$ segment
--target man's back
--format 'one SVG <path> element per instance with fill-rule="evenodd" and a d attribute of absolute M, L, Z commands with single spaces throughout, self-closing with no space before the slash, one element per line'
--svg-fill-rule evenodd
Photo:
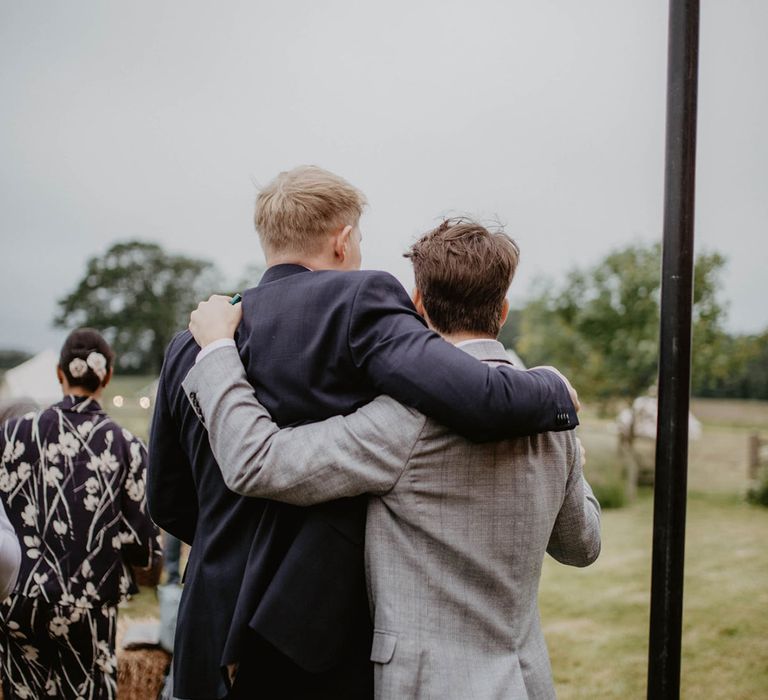
<path fill-rule="evenodd" d="M 554 698 L 549 659 L 539 620 L 537 594 L 543 558 L 547 550 L 565 563 L 581 566 L 591 563 L 599 552 L 599 507 L 582 479 L 578 447 L 573 433 L 552 433 L 479 445 L 468 441 L 428 418 L 400 478 L 392 490 L 369 502 L 366 550 L 370 597 L 374 615 L 374 650 L 376 698 Z M 499 344 L 491 341 L 464 348 L 484 360 L 503 360 Z"/>
<path fill-rule="evenodd" d="M 355 498 L 304 509 L 270 501 L 243 498 L 226 489 L 210 450 L 205 430 L 180 387 L 199 350 L 190 334 L 182 333 L 171 343 L 161 379 L 153 431 L 149 494 L 153 517 L 167 529 L 192 545 L 179 614 L 175 653 L 176 694 L 182 697 L 221 697 L 227 691 L 219 668 L 249 658 L 250 628 L 306 670 L 325 671 L 344 658 L 357 659 L 358 665 L 367 667 L 370 633 L 362 561 L 365 503 Z M 260 285 L 244 292 L 244 320 L 237 343 L 245 366 L 259 371 L 250 373 L 259 396 L 283 425 L 349 412 L 374 397 L 376 390 L 351 360 L 342 325 L 348 323 L 356 274 L 324 273 L 322 282 L 299 266 L 279 266 L 269 271 Z"/>
<path fill-rule="evenodd" d="M 366 536 L 367 575 L 375 625 L 371 657 L 375 664 L 377 697 L 398 700 L 403 697 L 490 698 L 552 697 L 553 693 L 548 657 L 539 624 L 536 592 L 545 550 L 564 563 L 583 566 L 594 560 L 600 549 L 599 507 L 584 479 L 575 436 L 550 433 L 478 446 L 389 397 L 380 397 L 349 416 L 278 431 L 264 407 L 256 402 L 236 352 L 224 349 L 212 352 L 185 380 L 185 392 L 196 397 L 210 421 L 211 441 L 229 486 L 244 494 L 262 495 L 304 505 L 365 493 L 374 494 L 369 505 Z M 463 349 L 491 363 L 506 360 L 502 345 L 486 340 L 467 344 Z M 247 444 L 247 450 L 235 450 L 235 444 Z"/>
<path fill-rule="evenodd" d="M 213 458 L 203 425 L 181 390 L 181 381 L 194 363 L 197 347 L 186 332 L 171 343 L 161 378 L 152 434 L 148 494 L 153 518 L 168 531 L 193 545 L 179 617 L 175 655 L 176 694 L 183 697 L 220 697 L 226 690 L 219 667 L 248 659 L 250 629 L 306 671 L 321 672 L 345 662 L 365 669 L 371 629 L 365 599 L 362 548 L 364 513 L 362 502 L 348 499 L 304 510 L 265 501 L 244 502 L 226 489 Z M 467 433 L 474 426 L 478 434 L 503 413 L 493 404 L 494 387 L 498 404 L 533 405 L 533 419 L 513 424 L 521 432 L 570 427 L 574 420 L 566 390 L 552 374 L 529 375 L 536 392 L 527 394 L 524 386 L 493 387 L 484 368 L 427 331 L 397 281 L 383 273 L 310 272 L 297 265 L 278 265 L 268 270 L 258 287 L 244 292 L 243 321 L 237 340 L 241 358 L 258 396 L 283 426 L 348 413 L 384 390 L 454 425 L 467 418 Z"/>

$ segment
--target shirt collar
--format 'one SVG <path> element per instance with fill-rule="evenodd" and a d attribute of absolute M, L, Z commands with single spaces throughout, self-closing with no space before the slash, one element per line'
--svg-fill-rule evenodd
<path fill-rule="evenodd" d="M 478 359 L 484 361 L 514 365 L 501 342 L 496 340 L 479 338 L 462 341 L 456 344 L 457 347 Z"/>

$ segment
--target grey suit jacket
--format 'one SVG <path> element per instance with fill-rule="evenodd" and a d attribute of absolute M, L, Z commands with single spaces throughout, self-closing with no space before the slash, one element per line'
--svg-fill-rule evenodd
<path fill-rule="evenodd" d="M 420 413 L 382 396 L 350 415 L 281 431 L 256 399 L 234 348 L 219 348 L 203 358 L 188 374 L 183 387 L 209 432 L 211 447 L 228 486 L 238 493 L 307 505 L 346 496 L 370 493 L 366 535 L 366 571 L 375 630 L 371 658 L 375 665 L 376 698 L 409 698 L 554 698 L 549 657 L 538 618 L 537 591 L 545 551 L 562 563 L 585 567 L 597 558 L 600 548 L 600 508 L 582 474 L 579 450 L 573 432 L 551 433 L 487 444 L 470 443 Z M 462 348 L 484 362 L 508 362 L 502 345 L 494 341 L 476 341 Z"/>

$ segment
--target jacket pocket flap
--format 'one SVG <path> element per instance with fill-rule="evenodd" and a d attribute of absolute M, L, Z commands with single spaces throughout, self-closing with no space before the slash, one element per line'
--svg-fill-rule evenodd
<path fill-rule="evenodd" d="M 370 661 L 377 663 L 389 663 L 393 657 L 397 641 L 397 635 L 393 633 L 378 630 L 374 630 Z"/>

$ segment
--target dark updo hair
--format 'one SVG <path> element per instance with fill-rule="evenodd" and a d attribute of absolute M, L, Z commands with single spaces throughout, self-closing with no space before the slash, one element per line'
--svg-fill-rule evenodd
<path fill-rule="evenodd" d="M 65 376 L 70 386 L 80 386 L 93 393 L 105 384 L 106 377 L 100 378 L 92 367 L 88 366 L 84 374 L 78 377 L 73 376 L 70 369 L 70 365 L 75 358 L 85 361 L 92 352 L 100 353 L 106 360 L 105 370 L 108 374 L 114 363 L 114 352 L 108 343 L 97 330 L 90 328 L 80 328 L 71 332 L 65 341 L 62 347 L 59 360 L 59 365 Z"/>

